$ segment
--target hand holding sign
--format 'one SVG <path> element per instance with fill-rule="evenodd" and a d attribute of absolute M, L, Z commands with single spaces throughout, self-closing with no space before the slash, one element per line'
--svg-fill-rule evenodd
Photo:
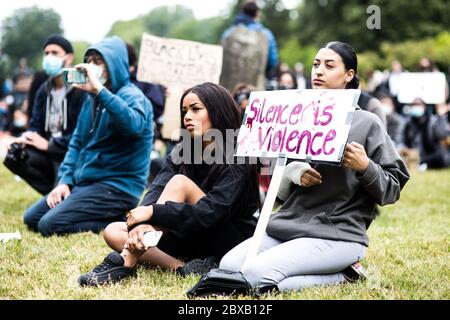
<path fill-rule="evenodd" d="M 296 90 L 252 92 L 241 129 L 239 133 L 238 142 L 237 156 L 258 157 L 275 157 L 284 156 L 290 158 L 301 159 L 313 162 L 323 162 L 339 164 L 342 159 L 350 127 L 353 114 L 359 94 L 359 90 L 322 90 L 316 89 L 300 91 Z M 307 179 L 306 184 L 317 183 L 320 178 L 316 173 L 310 172 Z"/>
<path fill-rule="evenodd" d="M 369 159 L 364 148 L 361 144 L 354 142 L 350 142 L 352 143 L 348 144 L 344 155 L 343 164 L 344 166 L 362 173 L 366 170 L 369 164 Z"/>

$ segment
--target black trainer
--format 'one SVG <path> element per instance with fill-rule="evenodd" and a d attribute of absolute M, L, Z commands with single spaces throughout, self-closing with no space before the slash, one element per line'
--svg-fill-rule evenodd
<path fill-rule="evenodd" d="M 365 269 L 359 262 L 356 262 L 342 271 L 343 274 L 345 279 L 349 282 L 363 281 L 367 279 L 368 277 L 367 271 Z"/>
<path fill-rule="evenodd" d="M 184 277 L 189 275 L 192 274 L 198 274 L 202 275 L 205 274 L 212 269 L 218 267 L 218 263 L 216 258 L 212 256 L 204 259 L 194 259 L 188 262 L 183 266 L 176 269 L 176 273 Z"/>
<path fill-rule="evenodd" d="M 90 272 L 81 275 L 78 279 L 79 284 L 82 286 L 93 286 L 102 285 L 106 283 L 114 283 L 119 281 L 127 277 L 136 276 L 136 268 L 128 267 L 124 267 L 124 259 L 118 252 L 112 252 L 107 255 L 103 262 L 96 267 Z"/>

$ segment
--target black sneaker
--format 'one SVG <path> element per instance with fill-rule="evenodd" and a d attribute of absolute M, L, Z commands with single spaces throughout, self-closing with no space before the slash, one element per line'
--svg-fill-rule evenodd
<path fill-rule="evenodd" d="M 356 262 L 342 271 L 343 274 L 345 279 L 349 282 L 363 281 L 367 279 L 368 277 L 367 271 L 365 269 L 359 262 Z"/>
<path fill-rule="evenodd" d="M 106 283 L 114 283 L 119 281 L 127 277 L 136 276 L 136 268 L 128 267 L 124 267 L 124 259 L 118 252 L 112 252 L 106 256 L 103 262 L 96 267 L 90 272 L 84 274 L 79 277 L 78 281 L 81 286 L 91 286 L 102 285 Z"/>
<path fill-rule="evenodd" d="M 183 266 L 176 269 L 176 273 L 183 277 L 187 276 L 191 274 L 198 274 L 202 275 L 205 274 L 212 269 L 218 267 L 218 263 L 216 258 L 212 256 L 204 259 L 194 259 L 188 262 Z"/>

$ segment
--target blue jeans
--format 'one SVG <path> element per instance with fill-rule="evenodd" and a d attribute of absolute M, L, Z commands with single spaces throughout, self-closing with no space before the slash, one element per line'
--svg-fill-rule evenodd
<path fill-rule="evenodd" d="M 345 278 L 341 271 L 348 266 L 364 258 L 366 247 L 358 243 L 311 238 L 299 238 L 285 242 L 272 238 L 265 233 L 258 254 L 247 266 L 242 272 L 253 288 L 276 285 L 280 291 L 291 290 L 300 290 L 304 288 L 319 285 L 337 284 L 343 282 Z M 250 243 L 250 238 L 240 244 L 227 253 L 220 262 L 220 269 L 232 271 L 240 271 Z"/>
<path fill-rule="evenodd" d="M 39 232 L 46 237 L 55 234 L 60 235 L 88 231 L 99 232 L 112 222 L 125 220 L 125 211 L 135 208 L 139 200 L 106 184 L 102 183 L 94 183 L 86 186 L 77 186 L 72 189 L 70 196 L 65 199 L 52 209 L 46 204 L 47 196 L 45 196 L 27 209 L 24 215 L 24 223 L 31 229 Z"/>

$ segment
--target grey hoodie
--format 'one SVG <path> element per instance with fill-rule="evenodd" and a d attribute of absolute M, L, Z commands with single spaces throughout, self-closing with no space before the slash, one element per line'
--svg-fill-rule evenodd
<path fill-rule="evenodd" d="M 348 142 L 356 142 L 363 145 L 369 158 L 369 165 L 363 175 L 349 168 L 321 164 L 312 166 L 322 175 L 322 184 L 309 187 L 301 187 L 297 185 L 292 185 L 295 189 L 286 200 L 281 209 L 271 217 L 267 230 L 268 235 L 281 240 L 286 241 L 302 237 L 307 237 L 356 242 L 368 246 L 367 229 L 375 217 L 376 204 L 381 205 L 394 203 L 399 199 L 401 190 L 409 178 L 409 174 L 404 163 L 398 154 L 381 121 L 377 116 L 369 112 L 356 109 L 349 134 Z"/>

